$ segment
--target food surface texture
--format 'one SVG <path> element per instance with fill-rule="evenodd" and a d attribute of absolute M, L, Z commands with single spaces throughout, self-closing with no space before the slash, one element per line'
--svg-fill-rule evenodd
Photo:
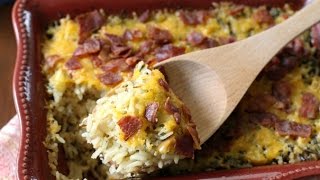
<path fill-rule="evenodd" d="M 199 10 L 148 10 L 142 13 L 111 15 L 106 11 L 98 10 L 85 13 L 72 18 L 68 16 L 54 22 L 49 26 L 43 38 L 42 49 L 43 59 L 42 70 L 46 80 L 46 86 L 49 97 L 47 101 L 47 134 L 44 144 L 48 152 L 49 165 L 53 176 L 59 179 L 98 179 L 161 175 L 165 176 L 223 169 L 240 168 L 274 164 L 285 164 L 320 159 L 320 119 L 319 115 L 320 97 L 319 89 L 320 85 L 319 69 L 320 51 L 320 24 L 316 25 L 292 41 L 275 56 L 258 76 L 232 114 L 222 126 L 200 149 L 195 127 L 183 102 L 171 90 L 164 75 L 165 71 L 152 69 L 154 64 L 174 56 L 202 49 L 223 45 L 249 37 L 282 22 L 295 13 L 288 4 L 282 7 L 251 7 L 226 3 L 218 3 L 207 9 Z M 112 152 L 112 148 L 116 148 L 117 152 Z"/>

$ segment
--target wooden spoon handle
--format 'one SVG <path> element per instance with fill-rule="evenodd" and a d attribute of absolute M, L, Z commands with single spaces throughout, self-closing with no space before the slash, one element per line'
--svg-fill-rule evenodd
<path fill-rule="evenodd" d="M 320 0 L 314 0 L 309 4 L 303 8 L 291 17 L 282 23 L 268 30 L 250 38 L 245 42 L 248 44 L 254 45 L 253 50 L 257 53 L 252 53 L 251 58 L 244 59 L 244 63 L 248 63 L 248 65 L 254 63 L 260 63 L 255 65 L 255 67 L 259 67 L 263 68 L 276 53 L 283 47 L 293 39 L 297 36 L 316 23 L 320 21 Z M 257 43 L 252 43 L 252 41 L 255 42 Z"/>

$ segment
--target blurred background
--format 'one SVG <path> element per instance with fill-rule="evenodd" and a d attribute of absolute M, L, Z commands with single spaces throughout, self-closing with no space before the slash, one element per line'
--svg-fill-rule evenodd
<path fill-rule="evenodd" d="M 11 22 L 11 16 L 12 2 L 9 0 L 0 0 L 0 129 L 7 122 L 16 114 L 13 101 L 12 88 L 12 78 L 14 65 L 15 61 L 16 49 L 15 39 L 13 29 Z"/>

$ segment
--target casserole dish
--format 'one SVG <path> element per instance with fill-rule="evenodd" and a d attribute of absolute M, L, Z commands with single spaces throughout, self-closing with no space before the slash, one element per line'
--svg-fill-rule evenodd
<path fill-rule="evenodd" d="M 19 160 L 19 177 L 29 179 L 29 178 L 48 179 L 52 178 L 49 174 L 49 170 L 46 150 L 43 146 L 43 140 L 46 134 L 45 123 L 46 116 L 45 105 L 46 95 L 40 66 L 42 59 L 40 51 L 40 45 L 41 35 L 50 21 L 55 20 L 68 14 L 72 16 L 84 12 L 94 9 L 105 7 L 108 12 L 113 13 L 118 13 L 124 9 L 127 11 L 141 11 L 145 9 L 154 9 L 168 7 L 198 8 L 205 7 L 211 3 L 211 1 L 205 1 L 195 4 L 191 1 L 139 1 L 131 2 L 119 1 L 116 3 L 100 1 L 92 1 L 91 6 L 86 6 L 88 2 L 75 2 L 49 1 L 45 2 L 37 1 L 17 1 L 13 12 L 13 16 L 18 45 L 17 62 L 15 70 L 14 83 L 15 98 L 17 110 L 22 124 L 22 139 Z M 255 168 L 213 172 L 197 174 L 189 177 L 212 177 L 235 176 L 234 178 L 241 178 L 245 179 L 252 178 L 260 178 L 264 177 L 271 178 L 283 178 L 296 177 L 308 175 L 313 175 L 319 167 L 316 161 L 312 162 L 302 163 L 291 165 L 287 165 L 256 167 Z M 259 5 L 265 1 L 255 1 L 254 3 L 249 1 L 244 1 L 240 3 L 252 5 Z M 272 1 L 273 5 L 281 5 L 286 1 Z"/>

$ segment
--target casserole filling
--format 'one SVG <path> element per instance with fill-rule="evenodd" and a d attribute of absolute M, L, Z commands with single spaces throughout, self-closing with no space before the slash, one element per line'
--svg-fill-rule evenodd
<path fill-rule="evenodd" d="M 151 67 L 157 62 L 185 53 L 235 42 L 262 31 L 284 20 L 295 12 L 288 6 L 281 8 L 260 6 L 255 8 L 227 3 L 216 4 L 209 10 L 146 11 L 141 14 L 133 14 L 125 17 L 109 15 L 97 10 L 80 15 L 74 18 L 66 17 L 49 26 L 42 48 L 44 59 L 42 69 L 47 81 L 47 91 L 50 96 L 47 107 L 47 130 L 48 134 L 44 143 L 48 151 L 49 164 L 56 179 L 85 178 L 106 179 L 108 173 L 115 178 L 120 178 L 148 173 L 156 169 L 140 169 L 131 173 L 119 167 L 121 163 L 108 160 L 107 155 L 96 147 L 94 137 L 103 138 L 89 124 L 94 119 L 100 122 L 106 120 L 98 115 L 99 109 L 108 109 L 110 116 L 115 113 L 110 105 L 113 97 L 117 100 L 126 83 L 134 84 L 139 78 L 136 67 L 142 67 L 141 62 Z M 258 165 L 291 163 L 319 159 L 320 150 L 318 133 L 320 129 L 319 108 L 319 79 L 320 25 L 316 25 L 291 42 L 265 67 L 232 114 L 219 130 L 199 150 L 195 151 L 194 159 L 188 158 L 181 160 L 175 165 L 171 165 L 153 173 L 167 175 L 210 170 L 249 167 Z M 151 101 L 147 100 L 141 109 L 145 110 Z M 131 89 L 140 97 L 144 97 L 141 92 Z M 124 116 L 119 116 L 116 123 L 119 127 L 119 122 Z M 162 98 L 157 103 L 162 104 L 167 98 Z M 192 146 L 197 147 L 195 137 Z M 182 106 L 181 102 L 176 101 L 178 107 Z M 145 71 L 155 72 L 145 67 Z M 134 139 L 134 134 L 126 140 Z M 175 156 L 169 160 L 175 162 Z M 161 160 L 157 160 L 158 169 Z M 113 95 L 112 91 L 120 92 Z M 165 107 L 159 107 L 160 112 Z M 162 117 L 157 117 L 160 123 Z M 113 133 L 114 130 L 103 133 Z M 170 93 L 170 98 L 175 96 Z M 165 92 L 158 90 L 160 94 Z M 125 114 L 131 116 L 136 114 Z"/>
<path fill-rule="evenodd" d="M 200 141 L 196 129 L 195 124 L 192 122 L 190 112 L 187 108 L 172 91 L 159 70 L 149 70 L 141 60 L 134 70 L 132 78 L 120 84 L 103 97 L 98 100 L 96 105 L 92 112 L 88 117 L 84 119 L 80 125 L 85 127 L 85 132 L 81 135 L 91 144 L 95 150 L 91 157 L 95 158 L 99 157 L 101 161 L 109 167 L 109 172 L 113 178 L 134 177 L 144 173 L 151 173 L 157 169 L 173 163 L 178 163 L 179 159 L 188 158 L 193 158 L 194 154 L 194 148 L 200 149 Z"/>

